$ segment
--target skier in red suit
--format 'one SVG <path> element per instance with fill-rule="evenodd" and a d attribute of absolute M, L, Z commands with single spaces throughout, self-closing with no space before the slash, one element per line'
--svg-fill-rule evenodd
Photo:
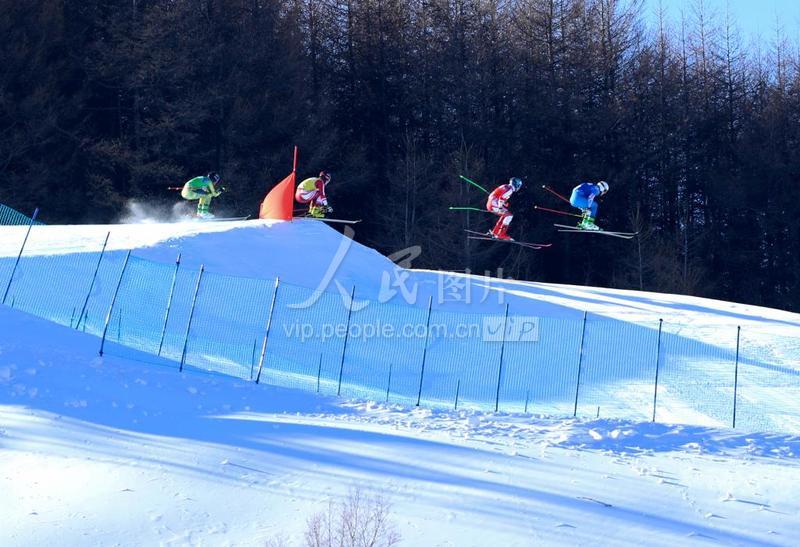
<path fill-rule="evenodd" d="M 507 233 L 508 227 L 513 219 L 513 215 L 508 208 L 508 201 L 514 192 L 518 191 L 522 185 L 522 180 L 516 177 L 512 177 L 507 184 L 503 184 L 490 193 L 487 202 L 486 209 L 500 217 L 494 227 L 488 234 L 497 239 L 508 240 L 513 240 Z"/>

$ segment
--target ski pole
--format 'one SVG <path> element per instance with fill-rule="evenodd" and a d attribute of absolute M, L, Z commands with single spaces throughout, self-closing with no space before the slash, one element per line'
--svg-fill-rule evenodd
<path fill-rule="evenodd" d="M 453 206 L 447 208 L 450 210 L 459 211 L 464 210 L 469 211 L 473 211 L 486 213 L 490 213 L 491 212 L 487 210 L 474 207 L 451 207 Z"/>
<path fill-rule="evenodd" d="M 184 188 L 182 187 L 167 187 L 167 190 L 176 191 L 180 191 Z"/>
<path fill-rule="evenodd" d="M 583 215 L 576 214 L 557 210 L 547 208 L 534 205 L 534 209 L 550 212 L 567 216 L 571 216 L 579 218 L 583 218 Z"/>
<path fill-rule="evenodd" d="M 474 181 L 462 175 L 459 175 L 460 178 L 469 183 L 473 185 L 483 191 L 484 193 L 489 194 L 489 191 Z"/>
<path fill-rule="evenodd" d="M 563 201 L 567 203 L 571 202 L 566 198 L 548 186 L 543 184 L 542 188 L 556 196 Z"/>

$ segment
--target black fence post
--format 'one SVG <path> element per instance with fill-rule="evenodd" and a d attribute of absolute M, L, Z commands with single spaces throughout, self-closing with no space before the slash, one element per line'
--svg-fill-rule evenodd
<path fill-rule="evenodd" d="M 266 349 L 273 316 L 280 282 L 279 277 L 276 277 L 275 285 L 271 303 L 264 336 L 256 380 L 257 385 L 260 381 L 260 378 L 262 371 L 266 353 Z"/>
<path fill-rule="evenodd" d="M 345 361 L 346 351 L 349 338 L 350 324 L 353 306 L 354 302 L 355 286 L 353 286 L 350 299 L 347 318 L 345 336 L 342 353 L 338 381 L 337 396 L 340 396 L 341 392 L 342 379 L 343 375 L 343 368 Z"/>
<path fill-rule="evenodd" d="M 659 375 L 660 353 L 663 323 L 663 319 L 659 319 L 659 325 L 657 347 L 656 357 L 655 378 L 653 409 L 652 422 L 655 422 L 656 415 L 657 401 L 658 383 Z M 599 415 L 599 409 L 598 412 Z"/>
<path fill-rule="evenodd" d="M 527 414 L 528 412 L 529 394 L 529 390 L 526 390 L 526 396 L 525 400 L 524 413 Z"/>
<path fill-rule="evenodd" d="M 577 410 L 579 394 L 579 389 L 581 376 L 582 362 L 584 346 L 584 342 L 587 318 L 588 312 L 585 310 L 583 318 L 582 330 L 580 342 L 579 353 L 579 358 L 577 376 L 575 396 L 574 407 L 574 412 L 573 416 L 576 417 L 577 415 Z"/>
<path fill-rule="evenodd" d="M 734 397 L 733 400 L 733 412 L 732 427 L 735 428 L 736 426 L 737 399 L 738 389 L 738 371 L 740 351 L 740 342 L 741 326 L 737 326 L 736 352 L 735 363 Z"/>
<path fill-rule="evenodd" d="M 429 341 L 430 321 L 432 309 L 432 296 L 430 296 L 426 322 L 425 341 L 423 351 L 421 370 L 416 407 L 420 406 L 421 398 L 421 394 L 427 354 L 427 349 Z"/>
<path fill-rule="evenodd" d="M 131 253 L 131 249 L 127 253 L 119 279 L 114 292 L 112 298 L 106 317 L 99 351 L 99 355 L 103 356 L 104 345 L 113 310 L 123 279 Z"/>
<path fill-rule="evenodd" d="M 39 212 L 39 208 L 36 208 L 32 216 L 21 247 L 13 267 L 7 284 L 5 290 L 1 304 L 5 304 L 14 276 L 22 255 L 31 231 Z"/>
<path fill-rule="evenodd" d="M 501 346 L 499 360 L 499 365 L 495 406 L 495 412 L 498 412 L 499 408 L 499 401 L 503 367 L 504 352 L 506 339 L 506 333 L 508 320 L 509 304 L 506 302 L 505 309 Z"/>
<path fill-rule="evenodd" d="M 321 375 L 321 371 L 323 359 L 323 355 L 321 352 L 318 364 L 317 381 L 316 392 L 319 393 L 320 391 Z"/>
<path fill-rule="evenodd" d="M 181 254 L 179 253 L 176 260 L 176 264 L 167 301 L 166 308 L 159 344 L 157 355 L 160 356 L 162 351 L 164 341 L 172 304 L 173 300 L 174 292 L 176 285 L 178 272 L 181 261 Z"/>
<path fill-rule="evenodd" d="M 85 310 L 88 313 L 87 307 L 92 293 L 97 276 L 107 245 L 110 235 L 110 230 L 106 236 L 93 274 L 87 294 L 82 307 L 80 316 L 78 317 L 83 316 Z M 86 320 L 84 320 L 84 332 L 86 327 Z M 80 321 L 76 327 L 76 331 L 80 325 Z"/>
<path fill-rule="evenodd" d="M 387 382 L 386 397 L 385 401 L 388 402 L 390 393 L 390 389 L 392 376 L 392 364 L 390 361 L 389 368 L 388 378 Z"/>
<path fill-rule="evenodd" d="M 457 382 L 455 397 L 454 410 L 457 410 L 458 406 L 459 399 L 460 385 L 460 379 L 458 379 Z"/>
<path fill-rule="evenodd" d="M 257 345 L 257 338 L 254 338 L 254 340 L 251 353 L 251 365 L 249 377 L 249 380 L 253 380 L 253 372 L 255 365 L 255 357 Z"/>
<path fill-rule="evenodd" d="M 179 371 L 182 371 L 185 363 L 187 353 L 189 336 L 194 314 L 198 294 L 204 270 L 204 265 L 201 265 L 199 272 L 191 306 L 183 347 L 180 364 Z"/>

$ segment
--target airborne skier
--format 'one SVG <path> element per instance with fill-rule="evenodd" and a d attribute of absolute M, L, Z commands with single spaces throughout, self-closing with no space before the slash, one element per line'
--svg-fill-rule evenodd
<path fill-rule="evenodd" d="M 591 230 L 596 231 L 601 229 L 594 223 L 597 217 L 598 205 L 595 200 L 597 197 L 605 195 L 609 189 L 608 183 L 604 181 L 596 183 L 582 183 L 574 188 L 570 197 L 570 204 L 583 212 L 583 218 L 577 227 L 584 230 Z"/>
<path fill-rule="evenodd" d="M 494 227 L 488 234 L 497 239 L 513 241 L 511 237 L 507 235 L 507 231 L 510 224 L 513 219 L 513 215 L 508 208 L 508 201 L 514 193 L 520 189 L 522 185 L 522 180 L 516 177 L 512 177 L 507 184 L 503 184 L 490 193 L 486 205 L 487 210 L 499 216 L 500 217 Z"/>
<path fill-rule="evenodd" d="M 216 172 L 212 172 L 205 176 L 198 176 L 186 182 L 181 190 L 181 195 L 184 199 L 189 201 L 198 200 L 196 213 L 196 217 L 204 219 L 215 217 L 209 211 L 211 200 L 221 194 L 224 188 L 215 186 L 220 183 L 220 177 Z"/>
<path fill-rule="evenodd" d="M 295 198 L 298 203 L 309 205 L 309 216 L 317 218 L 324 218 L 325 214 L 333 211 L 332 207 L 329 206 L 325 191 L 327 185 L 331 179 L 330 174 L 325 171 L 321 171 L 318 177 L 311 177 L 304 180 L 299 184 L 296 190 Z"/>

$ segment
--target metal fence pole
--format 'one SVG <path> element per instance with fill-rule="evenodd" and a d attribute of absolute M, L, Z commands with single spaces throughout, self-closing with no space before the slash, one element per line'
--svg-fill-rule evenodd
<path fill-rule="evenodd" d="M 250 380 L 253 380 L 253 372 L 255 365 L 255 357 L 257 345 L 257 338 L 254 338 L 254 340 L 251 353 L 251 365 L 249 377 Z"/>
<path fill-rule="evenodd" d="M 91 280 L 89 288 L 80 313 L 79 317 L 83 316 L 84 312 L 86 311 L 88 312 L 87 308 L 88 304 L 97 276 L 107 245 L 110 235 L 110 230 L 106 236 Z M 86 327 L 86 320 L 84 320 L 84 331 Z M 79 322 L 76 326 L 76 331 L 80 324 L 80 319 Z"/>
<path fill-rule="evenodd" d="M 389 368 L 388 378 L 387 382 L 386 397 L 385 401 L 388 402 L 390 393 L 391 380 L 392 376 L 392 364 L 390 361 Z"/>
<path fill-rule="evenodd" d="M 321 352 L 318 364 L 317 382 L 316 391 L 318 393 L 320 392 L 321 372 L 322 365 L 323 359 L 323 355 Z"/>
<path fill-rule="evenodd" d="M 526 391 L 526 396 L 525 400 L 524 413 L 527 414 L 528 412 L 529 395 L 529 391 L 530 390 Z"/>
<path fill-rule="evenodd" d="M 460 385 L 460 379 L 458 379 L 456 389 L 454 406 L 454 410 L 457 410 L 458 406 L 459 399 Z"/>
<path fill-rule="evenodd" d="M 114 306 L 118 295 L 128 263 L 131 254 L 131 250 L 128 250 L 125 259 L 121 273 L 119 278 L 105 319 L 99 352 L 99 356 L 103 356 L 104 345 Z"/>
<path fill-rule="evenodd" d="M 509 309 L 509 304 L 506 302 L 501 343 L 499 362 L 498 380 L 497 382 L 495 412 L 498 412 L 499 408 L 499 400 L 503 366 L 504 353 Z"/>
<path fill-rule="evenodd" d="M 429 338 L 430 326 L 430 322 L 432 307 L 432 296 L 430 296 L 426 322 L 425 341 L 423 351 L 421 371 L 416 406 L 420 406 L 421 398 L 421 393 L 425 368 Z"/>
<path fill-rule="evenodd" d="M 185 363 L 187 353 L 189 336 L 194 314 L 198 294 L 204 270 L 204 265 L 201 265 L 199 272 L 191 306 L 183 347 L 179 370 L 182 371 Z"/>
<path fill-rule="evenodd" d="M 732 427 L 735 428 L 736 426 L 737 399 L 738 389 L 738 371 L 740 351 L 740 342 L 741 326 L 737 326 L 736 352 L 735 363 L 735 376 L 734 387 L 733 408 L 733 412 Z"/>
<path fill-rule="evenodd" d="M 12 270 L 7 284 L 5 290 L 1 304 L 5 304 L 13 279 L 25 247 L 39 210 L 37 207 L 32 216 L 25 236 L 23 242 Z"/>
<path fill-rule="evenodd" d="M 583 320 L 581 337 L 579 351 L 579 358 L 577 376 L 574 407 L 574 412 L 573 416 L 576 417 L 577 415 L 577 410 L 579 394 L 579 390 L 581 374 L 584 343 L 585 334 L 588 311 L 584 312 Z"/>
<path fill-rule="evenodd" d="M 272 321 L 276 301 L 280 283 L 279 277 L 276 277 L 274 290 L 269 311 L 262 348 L 259 360 L 259 364 L 256 379 L 257 384 L 260 382 L 260 378 L 262 371 L 266 353 L 266 349 Z"/>
<path fill-rule="evenodd" d="M 177 280 L 177 276 L 181 261 L 181 256 L 180 252 L 177 256 L 175 269 L 174 271 L 167 303 L 159 344 L 157 355 L 160 356 L 162 351 L 172 303 Z"/>
<path fill-rule="evenodd" d="M 659 319 L 659 326 L 658 335 L 656 360 L 654 392 L 653 411 L 652 422 L 655 422 L 656 414 L 658 385 L 659 373 L 660 353 L 663 323 L 663 319 Z"/>
<path fill-rule="evenodd" d="M 349 304 L 345 335 L 341 360 L 338 381 L 337 396 L 340 396 L 341 392 L 342 379 L 343 375 L 343 369 L 349 335 L 351 316 L 354 302 L 355 286 L 352 287 L 351 296 Z"/>

